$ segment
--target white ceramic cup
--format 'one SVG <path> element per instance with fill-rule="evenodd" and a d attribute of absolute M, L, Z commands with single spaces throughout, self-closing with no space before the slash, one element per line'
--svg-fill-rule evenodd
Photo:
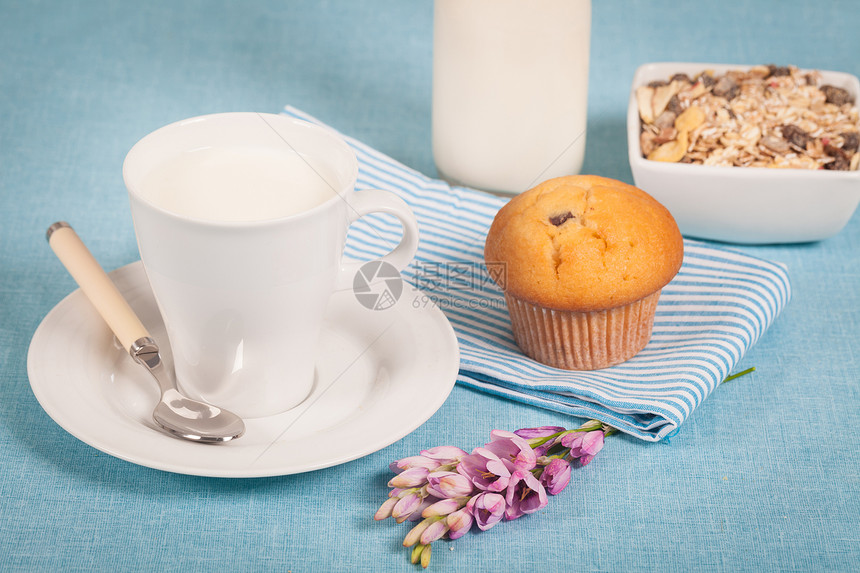
<path fill-rule="evenodd" d="M 315 350 L 327 302 L 334 289 L 350 288 L 360 263 L 342 263 L 347 227 L 368 212 L 391 213 L 401 221 L 404 233 L 400 244 L 381 259 L 401 270 L 412 260 L 418 245 L 418 224 L 405 202 L 390 192 L 378 190 L 354 191 L 358 169 L 355 153 L 339 136 L 325 128 L 285 116 L 253 113 L 226 113 L 198 117 L 170 124 L 144 137 L 128 153 L 123 168 L 141 258 L 166 327 L 180 387 L 191 396 L 229 409 L 246 418 L 268 416 L 290 409 L 305 399 L 313 387 Z M 318 204 L 292 214 L 280 215 L 274 203 L 270 214 L 264 201 L 262 212 L 249 212 L 250 221 L 196 216 L 195 211 L 206 212 L 206 193 L 198 189 L 181 211 L 148 183 L 156 172 L 169 164 L 178 165 L 171 174 L 182 172 L 184 159 L 199 151 L 237 153 L 238 163 L 227 175 L 232 180 L 254 179 L 256 166 L 242 164 L 242 155 L 289 154 L 322 178 L 330 196 Z M 223 213 L 231 216 L 237 204 L 230 208 L 228 190 L 217 185 L 211 201 L 224 201 Z M 281 176 L 291 177 L 295 162 L 289 162 Z M 188 170 L 201 169 L 200 162 L 189 161 Z M 286 191 L 302 198 L 302 187 Z"/>

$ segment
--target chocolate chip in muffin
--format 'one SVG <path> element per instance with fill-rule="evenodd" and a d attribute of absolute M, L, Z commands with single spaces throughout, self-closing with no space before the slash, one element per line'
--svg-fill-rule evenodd
<path fill-rule="evenodd" d="M 563 225 L 567 220 L 571 219 L 575 219 L 575 216 L 569 210 L 568 212 L 550 217 L 549 221 L 553 225 L 557 227 Z"/>

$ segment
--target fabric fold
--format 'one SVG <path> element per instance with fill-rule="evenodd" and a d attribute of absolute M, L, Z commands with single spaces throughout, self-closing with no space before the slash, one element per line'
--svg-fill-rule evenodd
<path fill-rule="evenodd" d="M 456 332 L 462 353 L 458 383 L 498 396 L 578 417 L 596 418 L 642 440 L 658 441 L 676 430 L 731 371 L 753 344 L 762 336 L 791 299 L 791 286 L 785 266 L 708 243 L 686 239 L 684 261 L 678 275 L 661 291 L 651 338 L 647 346 L 629 361 L 600 371 L 584 372 L 566 371 L 548 367 L 525 356 L 514 342 L 504 296 L 490 276 L 505 269 L 484 266 L 483 249 L 487 231 L 504 199 L 427 177 L 348 136 L 343 136 L 355 151 L 359 161 L 358 188 L 382 188 L 398 193 L 411 207 L 419 223 L 421 239 L 416 260 L 402 274 L 412 287 L 413 304 L 435 304 L 444 312 Z M 399 224 L 383 216 L 370 215 L 351 226 L 344 255 L 360 259 L 380 256 L 397 244 L 400 234 Z M 320 121 L 288 105 L 284 113 L 321 125 Z"/>

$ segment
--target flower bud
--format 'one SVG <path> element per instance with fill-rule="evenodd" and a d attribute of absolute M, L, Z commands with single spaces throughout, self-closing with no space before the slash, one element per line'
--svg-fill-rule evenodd
<path fill-rule="evenodd" d="M 601 430 L 593 430 L 588 432 L 574 432 L 564 435 L 561 442 L 564 447 L 570 448 L 570 454 L 572 458 L 579 458 L 582 465 L 587 465 L 602 448 L 604 444 L 604 432 Z"/>
<path fill-rule="evenodd" d="M 424 530 L 420 537 L 420 543 L 425 544 L 429 544 L 441 538 L 449 529 L 444 518 L 438 518 L 438 520 L 430 524 L 427 529 Z"/>
<path fill-rule="evenodd" d="M 389 498 L 382 504 L 375 514 L 374 517 L 375 520 L 384 520 L 392 515 L 392 510 L 399 500 L 396 498 Z"/>
<path fill-rule="evenodd" d="M 413 565 L 419 563 L 422 554 L 425 548 L 429 550 L 429 546 L 418 544 L 413 547 L 411 554 L 411 558 L 410 560 Z"/>
<path fill-rule="evenodd" d="M 429 527 L 433 520 L 431 517 L 420 522 L 409 531 L 403 541 L 403 546 L 410 547 L 416 544 L 425 530 Z"/>
<path fill-rule="evenodd" d="M 429 507 L 439 501 L 439 498 L 431 495 L 426 495 L 422 500 L 418 507 L 415 510 L 409 517 L 409 521 L 420 521 L 423 517 L 423 512 Z"/>
<path fill-rule="evenodd" d="M 473 484 L 468 478 L 458 473 L 446 471 L 447 472 L 433 472 L 428 475 L 428 482 L 427 491 L 434 496 L 441 498 L 448 498 L 465 496 L 471 494 L 473 490 Z"/>
<path fill-rule="evenodd" d="M 422 467 L 431 471 L 442 465 L 437 461 L 420 455 L 418 456 L 412 456 L 401 459 L 391 463 L 389 467 L 393 472 L 398 473 L 411 468 Z"/>
<path fill-rule="evenodd" d="M 391 512 L 391 516 L 399 523 L 403 521 L 413 514 L 420 505 L 422 500 L 421 497 L 414 493 L 406 495 L 397 501 Z"/>
<path fill-rule="evenodd" d="M 422 568 L 426 569 L 429 565 L 432 553 L 432 549 L 430 545 L 426 545 L 424 549 L 421 554 L 420 561 Z"/>
<path fill-rule="evenodd" d="M 438 446 L 420 452 L 421 456 L 434 460 L 439 462 L 440 465 L 444 465 L 457 462 L 461 458 L 466 455 L 466 452 L 459 448 L 452 446 Z"/>
<path fill-rule="evenodd" d="M 466 499 L 465 497 L 460 497 L 454 498 L 443 499 L 427 507 L 422 513 L 422 517 L 434 517 L 447 515 L 458 510 L 465 505 Z"/>
<path fill-rule="evenodd" d="M 563 427 L 549 426 L 541 426 L 543 427 L 525 428 L 517 430 L 513 433 L 525 439 L 544 438 L 565 430 Z"/>
<path fill-rule="evenodd" d="M 446 523 L 449 528 L 449 538 L 453 540 L 459 538 L 469 531 L 473 523 L 473 517 L 468 508 L 465 507 L 450 514 L 446 517 Z"/>
<path fill-rule="evenodd" d="M 427 468 L 419 467 L 415 467 L 406 470 L 392 478 L 388 483 L 388 487 L 403 488 L 409 488 L 423 485 L 427 481 L 427 477 L 430 472 Z"/>

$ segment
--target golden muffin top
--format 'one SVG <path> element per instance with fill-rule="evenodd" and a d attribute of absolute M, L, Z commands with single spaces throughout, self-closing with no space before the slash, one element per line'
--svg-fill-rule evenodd
<path fill-rule="evenodd" d="M 489 264 L 500 263 L 505 266 L 498 283 L 507 293 L 536 305 L 552 309 L 584 312 L 609 309 L 628 304 L 652 294 L 667 284 L 679 270 L 683 256 L 682 236 L 670 212 L 647 193 L 633 186 L 609 178 L 580 175 L 551 179 L 515 197 L 498 212 L 488 234 L 485 247 L 485 261 Z"/>

